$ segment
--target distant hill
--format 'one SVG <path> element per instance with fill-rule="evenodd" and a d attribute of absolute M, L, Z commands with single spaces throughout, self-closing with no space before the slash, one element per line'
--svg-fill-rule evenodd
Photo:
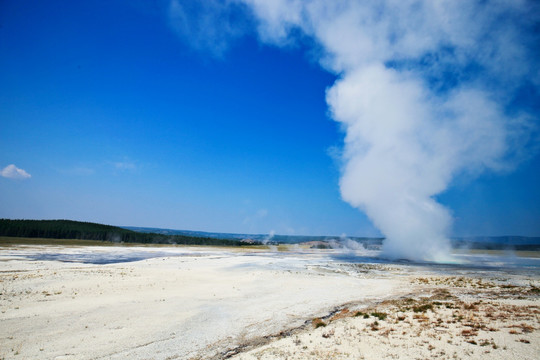
<path fill-rule="evenodd" d="M 126 226 L 124 229 L 143 232 L 172 235 L 199 236 L 220 239 L 251 240 L 269 244 L 307 244 L 322 248 L 336 246 L 346 246 L 346 242 L 350 240 L 354 241 L 369 249 L 380 249 L 385 238 L 356 237 L 324 236 L 290 235 L 248 234 L 235 234 L 185 230 L 179 230 Z M 461 248 L 495 250 L 540 250 L 540 237 L 514 236 L 472 236 L 468 237 L 456 237 L 451 239 L 452 247 L 457 248 Z"/>
<path fill-rule="evenodd" d="M 364 248 L 375 249 L 379 249 L 384 241 L 384 238 L 357 237 L 348 237 L 345 239 L 339 236 L 316 236 L 294 235 L 279 235 L 257 234 L 222 233 L 204 232 L 200 231 L 180 230 L 153 228 L 137 227 L 125 227 L 123 228 L 140 232 L 144 232 L 173 235 L 198 236 L 221 239 L 254 240 L 260 242 L 271 244 L 307 244 L 315 247 L 326 248 L 334 246 L 347 246 L 346 241 L 351 240 L 363 245 Z M 452 247 L 457 248 L 484 249 L 505 250 L 540 250 L 540 237 L 508 236 L 478 236 L 474 237 L 456 237 L 451 239 Z"/>
<path fill-rule="evenodd" d="M 199 245 L 229 246 L 248 245 L 236 239 L 215 238 L 191 235 L 171 235 L 148 232 L 139 232 L 119 227 L 95 223 L 66 220 L 22 220 L 0 219 L 0 236 L 35 238 L 65 239 L 86 240 L 94 240 L 110 242 L 172 244 Z"/>
<path fill-rule="evenodd" d="M 143 232 L 174 235 L 199 236 L 222 239 L 253 240 L 260 242 L 278 244 L 297 244 L 314 241 L 325 242 L 334 241 L 339 242 L 342 238 L 339 236 L 323 236 L 295 235 L 286 235 L 252 234 L 230 233 L 223 233 L 183 230 L 140 227 L 127 226 L 122 228 L 139 232 Z M 362 243 L 367 242 L 381 244 L 383 238 L 357 237 L 349 237 L 347 238 Z"/>
<path fill-rule="evenodd" d="M 0 219 L 0 236 L 39 238 L 94 240 L 111 242 L 201 245 L 224 246 L 234 246 L 256 244 L 306 244 L 321 248 L 358 246 L 349 241 L 353 241 L 367 249 L 380 249 L 385 239 L 382 238 L 354 237 L 342 238 L 338 236 L 309 236 L 287 235 L 249 234 L 213 233 L 209 232 L 139 227 L 119 227 L 95 223 L 66 220 L 20 220 Z M 506 236 L 478 236 L 476 237 L 461 237 L 452 239 L 452 246 L 458 248 L 507 250 L 527 250 L 536 251 L 540 250 L 540 237 Z"/>
<path fill-rule="evenodd" d="M 472 237 L 461 237 L 452 239 L 452 246 L 456 248 L 486 249 L 491 250 L 504 250 L 506 249 L 511 250 L 536 251 L 540 250 L 540 237 L 510 236 L 476 236 Z"/>

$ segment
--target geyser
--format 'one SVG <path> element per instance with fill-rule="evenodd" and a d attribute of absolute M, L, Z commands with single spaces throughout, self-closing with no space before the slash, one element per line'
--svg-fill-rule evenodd
<path fill-rule="evenodd" d="M 334 118 L 342 123 L 346 131 L 343 173 L 340 184 L 343 199 L 364 211 L 387 238 L 384 244 L 384 252 L 387 257 L 444 261 L 449 252 L 449 242 L 446 237 L 451 221 L 450 213 L 432 197 L 444 190 L 455 173 L 465 167 L 479 168 L 495 162 L 497 158 L 504 154 L 505 146 L 504 122 L 497 105 L 486 99 L 482 93 L 467 91 L 458 91 L 441 99 L 430 97 L 418 80 L 382 66 L 370 66 L 359 70 L 338 81 L 328 92 L 327 100 Z"/>
<path fill-rule="evenodd" d="M 343 199 L 366 213 L 386 237 L 383 253 L 390 258 L 406 258 L 414 260 L 445 261 L 449 255 L 448 236 L 452 221 L 451 212 L 436 201 L 435 196 L 447 189 L 455 175 L 466 173 L 471 177 L 487 169 L 496 170 L 507 169 L 513 165 L 507 161 L 509 153 L 517 151 L 509 146 L 527 138 L 526 113 L 511 110 L 511 103 L 523 83 L 538 88 L 540 81 L 533 52 L 538 43 L 538 34 L 533 30 L 540 14 L 538 4 L 526 1 L 352 1 L 244 0 L 259 20 L 258 31 L 262 41 L 279 45 L 291 43 L 298 30 L 317 41 L 320 65 L 339 76 L 337 82 L 327 90 L 327 100 L 333 119 L 339 122 L 345 132 L 340 188 Z"/>
<path fill-rule="evenodd" d="M 538 58 L 540 2 L 523 0 L 420 0 L 414 1 L 392 0 L 227 0 L 232 15 L 241 11 L 256 19 L 241 24 L 255 24 L 261 41 L 278 46 L 287 46 L 299 39 L 310 38 L 315 45 L 311 53 L 323 67 L 337 76 L 338 80 L 326 93 L 332 119 L 340 123 L 345 133 L 340 188 L 343 199 L 366 214 L 385 236 L 384 253 L 387 257 L 437 261 L 448 258 L 452 215 L 435 197 L 450 186 L 454 178 L 459 175 L 476 176 L 486 170 L 507 170 L 515 166 L 531 144 L 535 145 L 533 107 L 521 106 L 519 96 L 526 88 L 538 93 L 540 85 Z M 218 19 L 225 32 L 230 32 L 231 17 L 225 16 L 222 2 L 210 1 L 203 9 L 211 14 L 200 19 Z M 172 0 L 171 21 L 181 18 L 182 3 Z"/>

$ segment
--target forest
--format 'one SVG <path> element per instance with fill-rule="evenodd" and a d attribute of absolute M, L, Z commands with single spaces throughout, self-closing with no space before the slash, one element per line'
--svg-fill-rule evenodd
<path fill-rule="evenodd" d="M 0 236 L 34 238 L 66 239 L 81 240 L 92 240 L 121 243 L 166 244 L 201 245 L 228 246 L 244 246 L 249 244 L 239 240 L 179 235 L 169 235 L 153 233 L 146 233 L 138 232 L 114 226 L 88 222 L 83 222 L 68 220 L 22 220 L 0 219 Z"/>

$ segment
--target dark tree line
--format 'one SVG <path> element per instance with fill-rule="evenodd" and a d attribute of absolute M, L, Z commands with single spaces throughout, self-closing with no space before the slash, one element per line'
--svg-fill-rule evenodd
<path fill-rule="evenodd" d="M 0 236 L 38 238 L 70 239 L 81 240 L 92 240 L 112 242 L 139 243 L 202 245 L 237 246 L 246 244 L 237 240 L 224 239 L 179 235 L 168 235 L 152 233 L 143 233 L 108 225 L 86 222 L 82 222 L 67 220 L 20 220 L 0 219 Z"/>

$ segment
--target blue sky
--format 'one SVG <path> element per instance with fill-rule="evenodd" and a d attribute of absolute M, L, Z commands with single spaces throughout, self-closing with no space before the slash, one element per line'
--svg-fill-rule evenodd
<path fill-rule="evenodd" d="M 342 125 L 332 119 L 325 93 L 341 75 L 320 65 L 316 47 L 307 36 L 283 47 L 263 40 L 248 18 L 240 34 L 229 38 L 224 50 L 197 46 L 172 26 L 167 3 L 107 1 L 77 2 L 55 1 L 39 2 L 3 1 L 0 6 L 0 169 L 12 164 L 32 176 L 0 176 L 0 218 L 56 219 L 61 218 L 110 224 L 226 232 L 373 236 L 381 234 L 365 214 L 342 200 L 340 189 L 341 154 L 345 134 Z M 522 160 L 505 171 L 456 175 L 447 189 L 435 197 L 451 211 L 454 221 L 452 235 L 540 235 L 540 157 L 528 147 Z M 525 108 L 538 118 L 538 94 L 533 86 L 515 99 L 514 108 Z M 187 15 L 201 16 L 197 11 Z"/>

